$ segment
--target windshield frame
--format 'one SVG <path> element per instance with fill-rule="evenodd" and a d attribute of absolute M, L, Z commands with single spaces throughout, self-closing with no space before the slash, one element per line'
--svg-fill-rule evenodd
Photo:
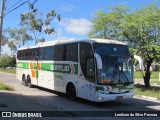
<path fill-rule="evenodd" d="M 134 83 L 133 74 L 133 63 L 132 58 L 128 57 L 112 56 L 105 56 L 105 57 L 103 56 L 104 59 L 109 58 L 115 58 L 115 60 L 116 64 L 113 66 L 111 67 L 117 71 L 112 72 L 114 71 L 111 72 L 113 73 L 108 75 L 112 78 L 110 79 L 114 81 L 113 82 L 107 83 L 102 83 L 98 81 L 99 77 L 97 76 L 97 84 L 100 85 L 114 85 L 121 84 L 125 85 L 132 84 Z M 128 78 L 124 70 L 120 64 L 127 64 L 127 62 L 121 62 L 123 63 L 118 62 L 119 57 L 121 59 L 126 59 L 130 61 L 131 59 L 131 65 L 127 67 L 130 67 L 130 72 L 131 71 L 129 74 L 130 78 L 129 76 Z M 97 69 L 97 75 L 101 74 L 102 73 L 103 75 L 103 73 L 99 71 L 102 71 Z M 117 82 L 115 84 L 115 81 L 119 81 Z M 118 80 L 115 78 L 118 77 Z M 121 71 L 120 69 L 119 67 L 121 67 Z M 128 72 L 129 72 L 129 71 L 125 71 Z M 121 82 L 124 81 L 126 82 Z M 104 64 L 103 62 L 102 64 Z M 106 70 L 105 68 L 104 70 Z"/>
<path fill-rule="evenodd" d="M 120 55 L 100 55 L 101 59 L 103 58 L 101 57 L 106 57 L 110 58 L 111 57 L 115 57 L 116 59 L 121 58 L 123 59 L 124 57 L 124 59 L 127 58 L 128 58 L 128 61 L 130 58 L 131 62 L 131 67 L 130 65 L 131 69 L 131 74 L 130 72 L 131 78 L 130 76 L 131 80 L 128 80 L 128 78 L 125 79 L 129 82 L 121 83 L 113 83 L 115 82 L 111 83 L 113 82 L 109 83 L 102 83 L 98 82 L 99 80 L 98 81 L 99 77 L 98 78 L 99 74 L 99 70 L 97 68 L 96 71 L 97 75 L 96 76 L 97 80 L 96 78 L 96 84 L 99 85 L 114 85 L 112 86 L 116 85 L 120 85 L 118 84 L 124 85 L 133 84 L 134 83 L 133 74 L 134 70 L 133 72 L 133 61 L 131 55 L 129 51 L 129 48 L 128 51 L 129 52 L 128 56 Z M 98 44 L 100 43 L 95 43 L 93 44 L 94 52 L 95 53 L 96 53 L 95 49 L 94 44 Z M 127 45 L 123 45 L 119 44 L 122 46 L 126 46 L 128 49 L 128 46 Z M 121 72 L 124 74 L 125 74 L 124 71 Z M 114 45 L 118 45 L 116 44 L 111 44 Z M 127 77 L 125 75 L 123 76 Z M 101 42 L 100 44 L 102 44 Z"/>

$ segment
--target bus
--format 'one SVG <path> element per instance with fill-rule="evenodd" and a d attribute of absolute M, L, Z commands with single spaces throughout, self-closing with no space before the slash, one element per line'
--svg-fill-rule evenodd
<path fill-rule="evenodd" d="M 48 42 L 41 43 L 36 46 L 31 47 L 27 47 L 18 49 L 17 53 L 16 70 L 16 76 L 18 80 L 22 81 L 23 84 L 28 87 L 37 86 L 43 87 L 51 90 L 61 92 L 67 95 L 70 99 L 81 98 L 97 102 L 101 102 L 115 100 L 132 98 L 134 94 L 133 70 L 132 57 L 129 51 L 127 44 L 118 41 L 105 39 L 84 39 L 82 40 L 56 40 Z"/>

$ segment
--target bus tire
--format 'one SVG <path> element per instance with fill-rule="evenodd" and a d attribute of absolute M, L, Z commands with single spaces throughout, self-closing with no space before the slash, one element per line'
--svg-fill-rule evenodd
<path fill-rule="evenodd" d="M 30 88 L 34 87 L 33 86 L 31 83 L 31 79 L 29 75 L 27 78 L 27 86 Z"/>
<path fill-rule="evenodd" d="M 70 98 L 68 99 L 75 100 L 76 98 L 76 91 L 75 87 L 73 83 L 69 83 L 67 86 L 66 92 L 68 97 Z"/>
<path fill-rule="evenodd" d="M 24 74 L 22 76 L 22 84 L 25 86 L 27 86 L 26 78 Z"/>

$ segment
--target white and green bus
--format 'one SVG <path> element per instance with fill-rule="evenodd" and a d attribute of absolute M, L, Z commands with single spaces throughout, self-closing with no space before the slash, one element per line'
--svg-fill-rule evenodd
<path fill-rule="evenodd" d="M 107 101 L 121 99 L 132 98 L 134 94 L 133 70 L 132 58 L 127 45 L 121 42 L 113 40 L 101 39 L 85 39 L 83 40 L 57 40 L 50 42 L 45 42 L 33 47 L 23 48 L 18 49 L 17 53 L 16 74 L 18 80 L 22 81 L 23 84 L 27 86 L 32 87 L 33 85 L 42 87 L 67 94 L 70 99 L 74 99 L 77 97 L 97 102 Z"/>

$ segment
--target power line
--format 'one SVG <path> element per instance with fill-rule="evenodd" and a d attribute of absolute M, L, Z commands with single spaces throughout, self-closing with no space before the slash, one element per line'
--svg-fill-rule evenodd
<path fill-rule="evenodd" d="M 2 32 L 3 18 L 4 16 L 17 9 L 26 3 L 30 4 L 30 1 L 29 3 L 30 0 L 26 1 L 22 3 L 18 6 L 14 8 L 6 13 L 5 14 L 3 13 L 5 4 L 5 0 L 2 0 L 1 10 L 0 23 L 0 57 L 1 55 L 1 46 Z M 35 0 L 32 4 L 33 5 L 39 0 Z M 17 2 L 15 5 L 18 4 Z M 19 2 L 20 2 L 20 1 L 19 0 Z M 12 5 L 12 7 L 13 7 L 13 6 Z"/>
<path fill-rule="evenodd" d="M 20 0 L 7 9 L 4 11 L 7 11 L 14 7 L 15 6 L 19 3 L 20 3 L 21 0 Z"/>
<path fill-rule="evenodd" d="M 26 3 L 30 4 L 29 3 L 29 1 L 26 1 L 20 4 L 20 5 L 16 7 L 4 14 L 2 15 L 4 16 L 17 9 Z"/>
<path fill-rule="evenodd" d="M 11 12 L 12 12 L 17 9 L 23 5 L 27 3 L 30 4 L 32 3 L 28 2 L 31 0 L 28 0 L 24 2 L 19 5 L 11 10 L 4 14 L 2 15 L 4 16 L 10 13 Z M 34 5 L 38 0 L 35 0 L 32 4 Z M 0 17 L 2 17 L 1 15 Z"/>

